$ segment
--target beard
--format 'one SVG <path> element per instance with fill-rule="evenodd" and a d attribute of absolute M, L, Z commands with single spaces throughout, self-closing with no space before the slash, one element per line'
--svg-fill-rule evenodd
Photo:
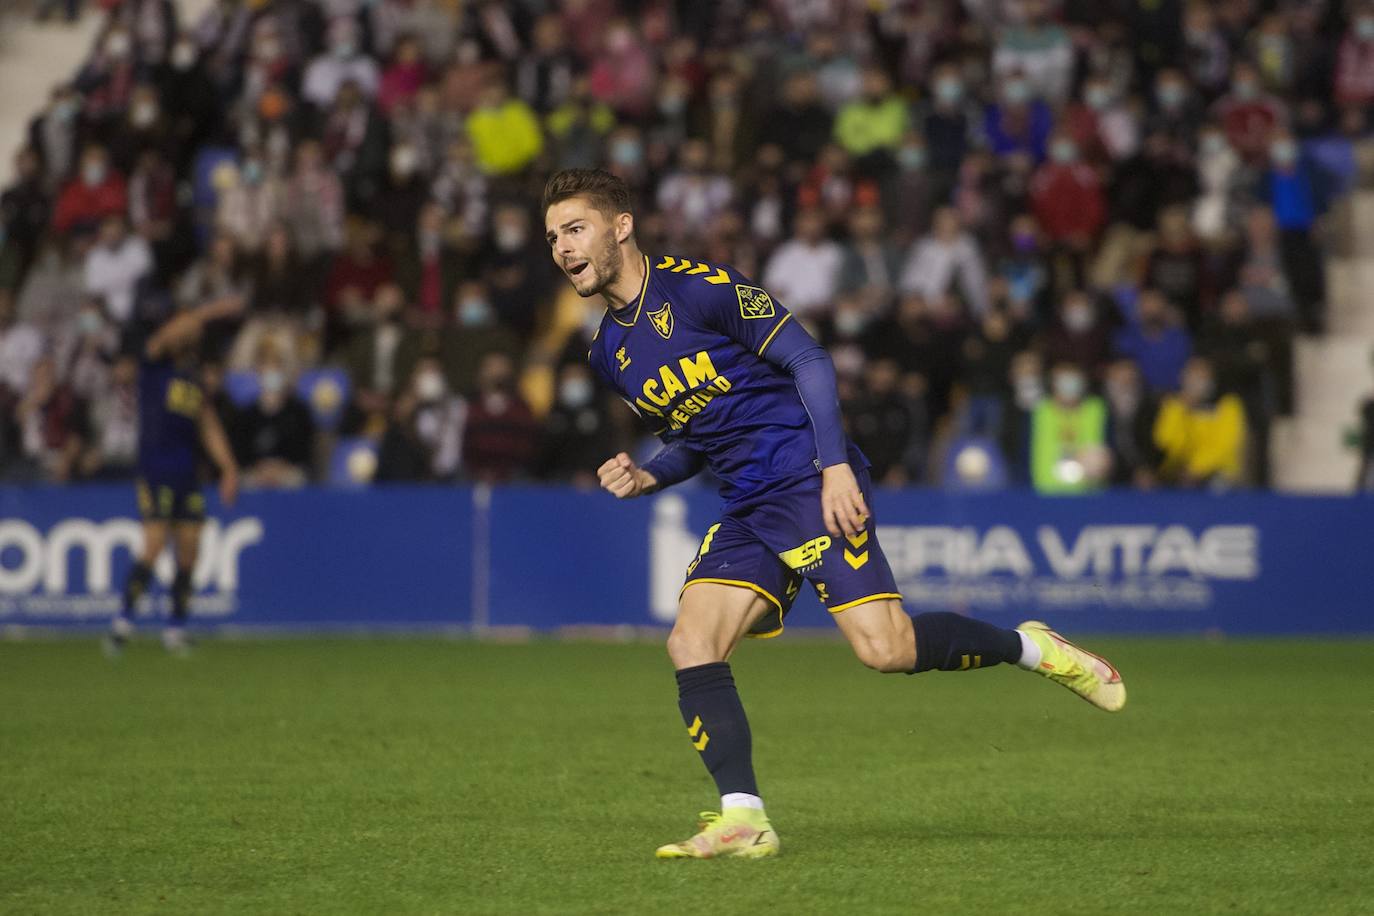
<path fill-rule="evenodd" d="M 623 256 L 614 235 L 608 235 L 600 252 L 590 259 L 590 268 L 595 271 L 595 280 L 591 286 L 584 288 L 579 286 L 574 282 L 575 289 L 584 299 L 601 293 L 617 279 L 623 265 Z"/>

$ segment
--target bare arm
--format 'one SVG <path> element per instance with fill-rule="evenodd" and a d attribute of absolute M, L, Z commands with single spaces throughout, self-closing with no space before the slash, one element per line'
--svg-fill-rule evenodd
<path fill-rule="evenodd" d="M 207 403 L 202 406 L 199 425 L 202 440 L 211 458 L 219 469 L 221 475 L 219 484 L 221 499 L 225 506 L 232 506 L 236 499 L 238 488 L 238 468 L 223 427 L 212 405 Z"/>

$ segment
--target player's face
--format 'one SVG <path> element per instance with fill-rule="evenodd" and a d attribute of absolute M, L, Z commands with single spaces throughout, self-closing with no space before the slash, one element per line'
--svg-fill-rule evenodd
<path fill-rule="evenodd" d="M 588 297 L 598 294 L 619 277 L 623 260 L 614 226 L 605 215 L 582 198 L 571 198 L 551 205 L 546 214 L 546 235 L 554 261 L 568 278 L 580 296 Z"/>

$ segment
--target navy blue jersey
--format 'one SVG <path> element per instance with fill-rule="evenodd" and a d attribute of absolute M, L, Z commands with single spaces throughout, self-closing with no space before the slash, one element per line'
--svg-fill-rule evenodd
<path fill-rule="evenodd" d="M 787 310 L 763 290 L 728 268 L 665 256 L 654 263 L 645 257 L 646 281 L 637 301 L 604 316 L 588 358 L 593 368 L 648 422 L 654 433 L 668 445 L 680 444 L 703 456 L 722 485 L 721 494 L 729 503 L 737 503 L 817 477 L 821 466 L 816 432 L 792 374 L 767 359 L 776 336 L 795 321 Z M 853 445 L 845 441 L 839 451 L 858 470 L 868 463 Z"/>
<path fill-rule="evenodd" d="M 195 477 L 199 453 L 199 420 L 204 397 L 200 385 L 168 359 L 141 362 L 139 380 L 139 471 L 144 476 L 155 480 Z"/>

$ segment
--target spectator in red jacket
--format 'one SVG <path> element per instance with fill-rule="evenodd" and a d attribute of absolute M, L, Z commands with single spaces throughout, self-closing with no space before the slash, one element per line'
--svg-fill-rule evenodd
<path fill-rule="evenodd" d="M 1366 7 L 1355 15 L 1351 26 L 1340 44 L 1337 54 L 1334 84 L 1336 102 L 1343 106 L 1354 105 L 1366 107 L 1374 102 L 1374 9 Z"/>
<path fill-rule="evenodd" d="M 1232 147 L 1251 164 L 1261 163 L 1267 158 L 1270 142 L 1275 132 L 1286 125 L 1287 111 L 1281 100 L 1264 92 L 1260 75 L 1250 63 L 1242 61 L 1233 66 L 1231 90 L 1216 101 L 1214 110 Z"/>
<path fill-rule="evenodd" d="M 83 154 L 79 174 L 66 184 L 60 193 L 54 214 L 53 225 L 58 232 L 65 234 L 85 234 L 94 232 L 105 217 L 124 214 L 128 204 L 127 187 L 124 177 L 111 167 L 106 149 L 98 145 L 87 148 Z"/>
<path fill-rule="evenodd" d="M 1050 158 L 1034 172 L 1030 185 L 1032 210 L 1050 244 L 1057 271 L 1070 270 L 1071 276 L 1059 279 L 1074 286 L 1082 286 L 1084 267 L 1083 261 L 1106 220 L 1106 203 L 1102 184 L 1096 169 L 1081 160 L 1077 145 L 1070 135 L 1061 132 L 1053 136 L 1050 145 Z"/>
<path fill-rule="evenodd" d="M 464 471 L 470 479 L 485 482 L 499 482 L 522 476 L 530 470 L 534 458 L 539 435 L 539 427 L 526 403 L 515 388 L 515 364 L 510 356 L 501 352 L 492 352 L 483 356 L 479 369 L 477 394 L 470 403 L 462 450 Z"/>

